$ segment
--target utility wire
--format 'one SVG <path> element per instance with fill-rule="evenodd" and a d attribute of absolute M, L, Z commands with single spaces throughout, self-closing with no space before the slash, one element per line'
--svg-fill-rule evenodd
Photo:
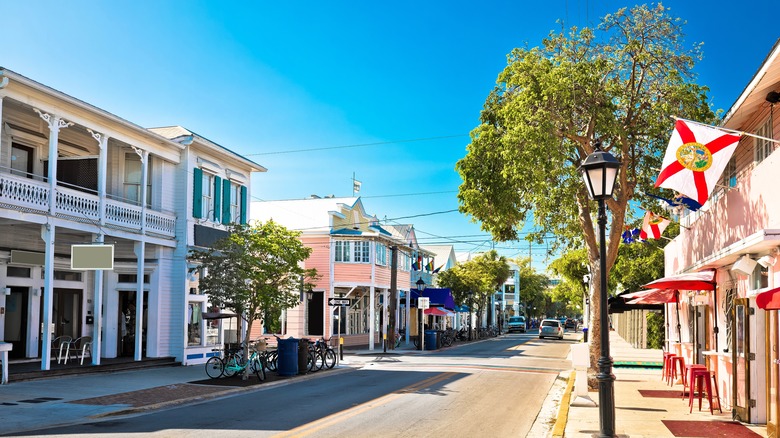
<path fill-rule="evenodd" d="M 337 146 L 291 150 L 285 151 L 278 151 L 259 153 L 247 154 L 243 154 L 244 157 L 255 156 L 276 155 L 294 153 L 306 152 L 341 149 L 362 147 L 406 143 L 436 140 L 454 138 L 468 136 L 468 134 L 460 134 L 454 135 L 432 137 L 390 141 L 367 143 Z"/>

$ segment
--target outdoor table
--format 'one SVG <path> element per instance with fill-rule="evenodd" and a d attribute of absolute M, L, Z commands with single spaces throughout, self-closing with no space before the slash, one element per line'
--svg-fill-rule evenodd
<path fill-rule="evenodd" d="M 12 343 L 0 342 L 0 358 L 2 361 L 2 375 L 0 379 L 0 384 L 7 384 L 9 375 L 8 368 L 8 352 L 12 350 Z"/>

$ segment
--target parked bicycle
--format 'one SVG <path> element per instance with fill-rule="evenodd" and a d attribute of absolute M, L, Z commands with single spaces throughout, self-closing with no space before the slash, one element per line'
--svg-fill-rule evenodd
<path fill-rule="evenodd" d="M 250 346 L 250 355 L 248 359 L 244 360 L 243 355 L 243 348 L 232 348 L 227 351 L 224 358 L 219 356 L 215 356 L 209 359 L 206 364 L 206 372 L 209 377 L 213 379 L 219 378 L 223 376 L 229 377 L 249 371 L 257 376 L 260 381 L 264 381 L 266 376 L 265 371 L 265 360 L 264 356 L 259 354 L 256 347 Z"/>

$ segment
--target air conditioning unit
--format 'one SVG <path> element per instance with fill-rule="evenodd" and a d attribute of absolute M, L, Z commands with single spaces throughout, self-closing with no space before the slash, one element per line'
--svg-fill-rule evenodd
<path fill-rule="evenodd" d="M 743 275 L 748 276 L 752 274 L 757 264 L 757 262 L 751 259 L 749 256 L 745 255 L 735 262 L 731 269 L 733 271 Z"/>

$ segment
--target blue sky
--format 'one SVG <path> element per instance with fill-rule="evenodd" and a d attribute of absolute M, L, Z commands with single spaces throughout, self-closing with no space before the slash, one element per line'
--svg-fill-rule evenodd
<path fill-rule="evenodd" d="M 269 168 L 253 179 L 253 197 L 264 200 L 299 199 L 314 195 L 352 196 L 352 173 L 362 182 L 361 196 L 369 214 L 415 224 L 421 243 L 453 243 L 458 251 L 480 251 L 491 248 L 489 237 L 457 211 L 456 193 L 461 180 L 453 168 L 463 155 L 485 99 L 513 47 L 539 45 L 550 30 L 560 30 L 559 19 L 569 25 L 595 25 L 600 17 L 634 2 L 555 0 L 545 2 L 511 1 L 398 1 L 382 4 L 375 2 L 92 1 L 4 2 L 0 19 L 0 65 L 146 127 L 182 125 Z M 664 1 L 675 15 L 689 22 L 684 28 L 688 43 L 704 42 L 704 60 L 698 64 L 699 83 L 709 86 L 713 107 L 728 109 L 751 79 L 778 37 L 774 0 L 754 0 L 747 8 L 742 1 Z M 544 247 L 516 242 L 495 245 L 508 257 L 532 255 L 536 268 L 545 269 Z"/>

